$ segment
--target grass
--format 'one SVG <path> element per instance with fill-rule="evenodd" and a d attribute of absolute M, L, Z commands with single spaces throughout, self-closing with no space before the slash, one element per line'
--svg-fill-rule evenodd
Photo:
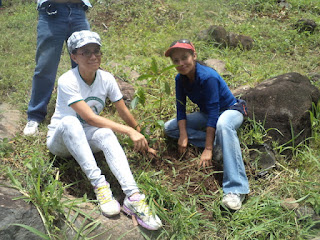
<path fill-rule="evenodd" d="M 92 29 L 101 35 L 103 43 L 103 60 L 102 67 L 133 84 L 144 105 L 139 102 L 132 111 L 142 126 L 146 127 L 151 142 L 165 151 L 170 147 L 164 138 L 161 125 L 175 115 L 174 100 L 174 69 L 167 69 L 171 64 L 170 60 L 162 55 L 172 41 L 181 38 L 189 38 L 195 43 L 199 59 L 217 58 L 226 62 L 227 69 L 233 75 L 225 79 L 231 88 L 247 84 L 252 86 L 268 78 L 294 71 L 305 75 L 320 71 L 319 58 L 320 42 L 320 32 L 319 28 L 312 34 L 298 34 L 293 26 L 300 18 L 309 18 L 320 24 L 320 3 L 316 0 L 290 0 L 291 9 L 283 9 L 273 0 L 230 0 L 226 1 L 154 0 L 119 1 L 99 0 L 92 2 L 94 7 L 87 13 Z M 241 211 L 231 212 L 221 207 L 221 188 L 213 192 L 209 190 L 201 183 L 193 182 L 192 175 L 185 176 L 185 181 L 177 185 L 173 183 L 172 178 L 177 179 L 181 174 L 183 166 L 177 165 L 163 154 L 161 160 L 170 165 L 170 173 L 164 169 L 158 169 L 151 160 L 133 152 L 127 137 L 118 136 L 124 147 L 140 188 L 148 194 L 151 207 L 157 211 L 165 225 L 157 239 L 308 239 L 319 235 L 319 223 L 309 217 L 299 219 L 293 210 L 286 209 L 281 204 L 283 199 L 291 197 L 297 200 L 301 206 L 310 206 L 319 216 L 320 212 L 319 178 L 320 168 L 319 158 L 320 150 L 319 104 L 313 106 L 314 111 L 310 113 L 313 129 L 313 136 L 308 145 L 292 146 L 293 155 L 290 160 L 282 156 L 278 156 L 276 168 L 272 169 L 264 178 L 256 178 L 253 170 L 248 168 L 251 191 Z M 11 178 L 18 188 L 27 194 L 27 199 L 35 204 L 43 214 L 47 229 L 46 235 L 56 239 L 61 229 L 53 224 L 57 219 L 66 217 L 56 215 L 68 203 L 61 200 L 62 189 L 70 189 L 77 194 L 77 184 L 71 186 L 61 180 L 70 173 L 72 166 L 67 162 L 62 162 L 59 169 L 53 163 L 54 159 L 48 152 L 45 145 L 46 126 L 53 112 L 56 97 L 54 93 L 48 109 L 48 117 L 40 127 L 41 134 L 36 137 L 25 137 L 18 134 L 14 139 L 0 142 L 1 176 L 11 172 Z M 2 53 L 0 60 L 0 102 L 8 102 L 23 112 L 27 109 L 34 66 L 37 16 L 36 5 L 33 1 L 12 0 L 3 2 L 5 9 L 0 11 L 0 33 L 0 49 Z M 227 31 L 250 36 L 254 39 L 254 48 L 249 51 L 243 51 L 239 48 L 218 48 L 209 43 L 197 39 L 197 34 L 211 25 L 223 25 Z M 249 157 L 245 149 L 246 145 L 263 143 L 267 135 L 268 129 L 264 129 L 264 124 L 250 118 L 240 132 L 240 138 L 243 148 L 244 160 L 249 162 Z M 141 75 L 149 75 L 147 87 L 142 86 L 143 81 L 130 79 L 130 73 L 124 67 L 137 71 Z M 58 71 L 58 76 L 69 69 L 70 63 L 66 48 L 62 56 Z M 89 185 L 84 184 L 85 178 L 80 176 L 79 181 L 88 192 L 88 198 L 93 197 Z M 158 70 L 166 69 L 158 78 L 155 70 L 155 64 Z M 195 186 L 202 191 L 191 194 L 190 189 Z M 274 149 L 280 151 L 285 147 L 275 144 Z M 213 176 L 209 173 L 203 173 L 205 180 Z M 81 236 L 79 228 L 79 239 L 85 239 L 85 234 Z M 119 63 L 119 67 L 111 67 L 113 63 Z M 108 116 L 108 109 L 106 109 L 103 115 Z M 20 125 L 24 125 L 26 120 L 22 119 Z M 109 116 L 117 120 L 117 116 Z M 319 82 L 313 83 L 319 87 Z"/>

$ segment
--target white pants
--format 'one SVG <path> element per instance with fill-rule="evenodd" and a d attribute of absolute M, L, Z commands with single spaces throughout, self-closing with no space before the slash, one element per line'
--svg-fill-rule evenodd
<path fill-rule="evenodd" d="M 124 193 L 128 196 L 130 196 L 134 193 L 139 191 L 130 169 L 126 156 L 117 138 L 111 129 L 105 128 L 100 128 L 92 126 L 83 126 L 77 118 L 72 116 L 66 116 L 61 121 L 61 122 L 52 133 L 48 132 L 47 146 L 52 154 L 63 157 L 73 156 L 94 187 L 104 184 L 105 180 L 105 176 L 101 174 L 101 171 L 96 162 L 93 153 L 103 151 L 107 163 L 111 171 L 117 179 L 121 186 Z"/>

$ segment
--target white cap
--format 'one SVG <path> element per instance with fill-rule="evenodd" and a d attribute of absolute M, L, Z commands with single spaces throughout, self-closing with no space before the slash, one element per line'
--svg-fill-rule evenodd
<path fill-rule="evenodd" d="M 83 30 L 81 31 L 75 32 L 71 35 L 67 41 L 67 45 L 69 53 L 71 54 L 73 50 L 74 50 L 90 43 L 94 43 L 100 45 L 101 47 L 101 40 L 99 36 L 96 32 L 94 32 L 87 30 Z"/>

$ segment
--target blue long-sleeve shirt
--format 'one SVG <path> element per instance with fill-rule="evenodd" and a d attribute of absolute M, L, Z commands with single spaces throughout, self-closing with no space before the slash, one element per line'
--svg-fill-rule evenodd
<path fill-rule="evenodd" d="M 236 103 L 236 99 L 231 92 L 226 83 L 218 73 L 213 69 L 209 67 L 196 63 L 196 68 L 195 79 L 193 83 L 189 84 L 187 77 L 183 75 L 179 74 L 175 77 L 176 87 L 176 96 L 177 118 L 178 122 L 180 120 L 186 119 L 186 97 L 188 97 L 193 103 L 197 104 L 201 112 L 208 114 L 208 118 L 207 127 L 211 127 L 216 128 L 216 124 L 219 116 L 219 113 L 224 110 Z"/>

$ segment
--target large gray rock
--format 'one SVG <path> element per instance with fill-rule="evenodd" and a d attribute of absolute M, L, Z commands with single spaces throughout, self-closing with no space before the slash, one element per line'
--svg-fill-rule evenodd
<path fill-rule="evenodd" d="M 73 226 L 77 229 L 87 229 L 81 232 L 85 236 L 90 237 L 94 237 L 95 240 L 116 239 L 128 239 L 141 240 L 145 239 L 142 234 L 142 233 L 152 239 L 157 237 L 161 231 L 150 231 L 138 226 L 134 226 L 132 219 L 121 212 L 118 216 L 111 218 L 104 217 L 100 212 L 96 204 L 86 202 L 77 206 L 80 211 L 71 211 L 66 208 L 65 210 Z M 15 198 L 21 197 L 21 193 L 14 189 L 5 186 L 0 183 L 0 240 L 37 240 L 41 238 L 22 227 L 11 225 L 15 223 L 27 225 L 36 229 L 45 234 L 46 234 L 44 226 L 37 209 L 31 204 L 26 203 L 23 199 L 13 200 Z M 77 232 L 73 229 L 70 228 L 61 221 L 61 224 L 58 224 L 61 229 L 61 239 L 75 239 Z M 70 195 L 65 195 L 63 201 L 69 200 L 70 202 L 77 199 Z M 92 221 L 96 221 L 97 226 L 92 228 Z M 85 215 L 90 216 L 91 220 L 89 221 Z M 91 227 L 85 227 L 86 225 Z"/>
<path fill-rule="evenodd" d="M 281 75 L 280 75 L 262 82 L 254 88 L 252 88 L 242 95 L 242 98 L 246 100 L 248 105 L 248 112 L 250 117 L 253 118 L 253 114 L 257 121 L 265 122 L 265 129 L 277 128 L 281 133 L 275 130 L 270 130 L 268 133 L 272 138 L 282 144 L 286 143 L 292 139 L 291 130 L 291 125 L 295 136 L 302 132 L 295 140 L 296 144 L 311 136 L 310 111 L 312 108 L 312 102 L 317 103 L 320 98 L 320 93 L 318 89 L 310 83 L 310 81 L 306 76 L 293 72 Z"/>
<path fill-rule="evenodd" d="M 26 229 L 19 226 L 10 225 L 16 223 L 31 226 L 44 233 L 46 232 L 39 214 L 36 208 L 32 205 L 27 203 L 23 200 L 13 200 L 13 198 L 20 197 L 21 193 L 14 189 L 5 187 L 0 185 L 0 240 L 36 240 L 41 238 Z"/>

